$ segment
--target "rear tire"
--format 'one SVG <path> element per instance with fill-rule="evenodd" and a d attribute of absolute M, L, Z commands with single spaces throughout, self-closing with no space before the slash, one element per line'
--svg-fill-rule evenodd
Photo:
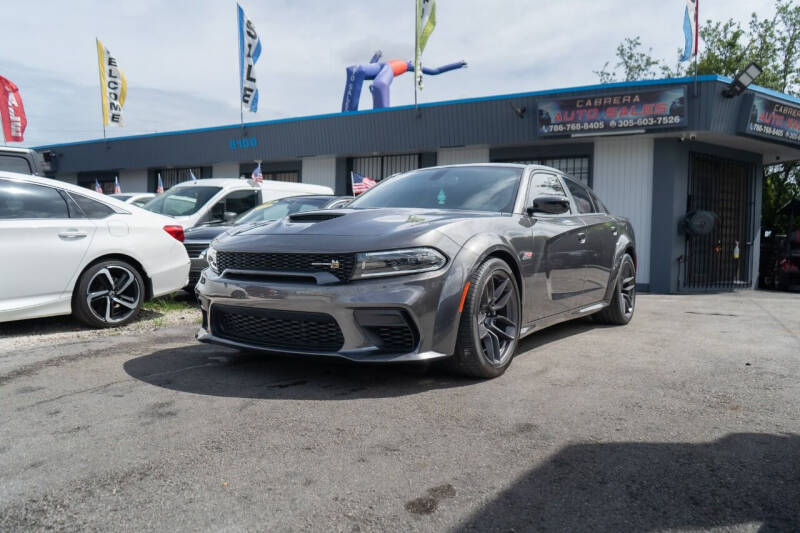
<path fill-rule="evenodd" d="M 636 292 L 635 283 L 636 268 L 632 257 L 626 253 L 623 257 L 619 267 L 612 298 L 610 305 L 595 315 L 595 318 L 602 323 L 614 325 L 626 325 L 634 316 Z"/>
<path fill-rule="evenodd" d="M 470 284 L 461 316 L 455 353 L 446 361 L 451 370 L 470 377 L 486 379 L 502 375 L 510 364 L 518 344 L 521 320 L 521 307 L 519 293 L 515 276 L 506 262 L 497 258 L 490 258 L 478 267 L 470 279 Z"/>
<path fill-rule="evenodd" d="M 107 260 L 92 266 L 83 273 L 79 279 L 74 292 L 72 306 L 75 318 L 87 325 L 96 328 L 105 328 L 125 325 L 136 319 L 146 295 L 145 285 L 142 277 L 136 268 L 124 261 L 118 260 Z"/>

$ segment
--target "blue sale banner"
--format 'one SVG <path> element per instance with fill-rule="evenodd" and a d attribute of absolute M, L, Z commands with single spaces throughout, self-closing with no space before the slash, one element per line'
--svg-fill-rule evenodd
<path fill-rule="evenodd" d="M 631 91 L 622 93 L 563 98 L 539 101 L 537 131 L 540 136 L 563 136 L 633 130 L 656 130 L 681 128 L 686 127 L 686 87 L 682 86 L 677 88 L 652 90 Z"/>

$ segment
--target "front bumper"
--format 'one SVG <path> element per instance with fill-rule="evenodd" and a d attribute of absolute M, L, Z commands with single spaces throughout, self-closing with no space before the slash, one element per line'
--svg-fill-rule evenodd
<path fill-rule="evenodd" d="M 196 291 L 203 314 L 203 325 L 196 335 L 199 341 L 243 349 L 280 353 L 331 356 L 362 362 L 397 362 L 430 360 L 450 356 L 453 352 L 459 319 L 458 303 L 462 281 L 453 279 L 453 265 L 433 272 L 327 285 L 282 280 L 220 276 L 207 268 L 201 275 Z M 231 334 L 220 320 L 224 313 L 239 312 L 252 316 L 272 313 L 280 317 L 308 316 L 332 318 L 341 333 L 341 345 L 334 349 L 300 346 L 272 345 L 274 337 L 266 335 L 255 340 Z M 376 334 L 375 325 L 388 315 L 395 325 L 400 315 L 413 333 L 413 346 L 400 352 L 386 348 Z M 250 332 L 258 332 L 263 321 L 249 324 Z M 456 277 L 461 275 L 457 268 Z"/>

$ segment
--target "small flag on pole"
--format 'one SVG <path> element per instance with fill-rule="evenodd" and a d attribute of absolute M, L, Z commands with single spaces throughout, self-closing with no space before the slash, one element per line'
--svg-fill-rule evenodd
<path fill-rule="evenodd" d="M 102 187 L 98 180 L 96 178 L 94 186 L 94 191 L 100 194 L 104 194 L 103 191 Z"/>
<path fill-rule="evenodd" d="M 364 176 L 356 172 L 352 171 L 351 174 L 352 187 L 354 196 L 362 193 L 377 185 L 376 181 L 369 177 Z"/>
<path fill-rule="evenodd" d="M 684 54 L 679 61 L 687 61 L 696 56 L 698 51 L 698 34 L 699 0 L 687 0 L 684 16 L 683 25 L 685 40 Z"/>
<path fill-rule="evenodd" d="M 160 174 L 159 172 L 157 176 L 158 178 L 157 183 L 156 194 L 160 194 L 164 193 L 164 187 L 162 179 Z"/>
<path fill-rule="evenodd" d="M 260 57 L 261 49 L 261 43 L 254 25 L 245 15 L 241 6 L 237 2 L 237 11 L 239 46 L 240 80 L 240 105 L 244 105 L 247 110 L 253 113 L 257 112 L 259 95 L 256 83 L 256 77 L 254 67 Z"/>
<path fill-rule="evenodd" d="M 118 180 L 118 176 L 115 176 L 114 189 L 114 194 L 121 194 L 122 192 L 120 184 Z"/>
<path fill-rule="evenodd" d="M 192 170 L 190 169 L 189 168 L 190 180 L 196 183 L 197 179 Z"/>
<path fill-rule="evenodd" d="M 253 171 L 251 175 L 251 179 L 256 182 L 258 183 L 262 183 L 263 181 L 263 175 L 262 170 L 259 161 L 257 166 Z"/>

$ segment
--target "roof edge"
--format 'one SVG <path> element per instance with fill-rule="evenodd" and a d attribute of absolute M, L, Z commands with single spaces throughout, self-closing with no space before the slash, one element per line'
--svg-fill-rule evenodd
<path fill-rule="evenodd" d="M 239 124 L 232 124 L 199 128 L 114 137 L 103 139 L 93 139 L 29 147 L 35 150 L 42 150 L 70 146 L 179 135 L 199 133 L 229 129 L 233 130 L 245 128 L 338 117 L 390 112 L 402 110 L 413 109 L 415 105 L 404 105 L 379 109 L 368 109 L 351 112 L 339 112 L 277 119 Z M 559 88 L 535 91 L 448 100 L 419 104 L 418 108 L 429 108 L 466 103 L 483 102 L 513 98 L 534 97 L 597 90 L 630 88 L 691 83 L 695 81 L 694 77 L 675 78 L 629 81 Z M 759 86 L 751 85 L 748 90 L 795 103 L 800 104 L 800 98 Z M 702 75 L 697 77 L 697 82 L 715 82 L 730 83 L 733 79 L 720 75 Z"/>

